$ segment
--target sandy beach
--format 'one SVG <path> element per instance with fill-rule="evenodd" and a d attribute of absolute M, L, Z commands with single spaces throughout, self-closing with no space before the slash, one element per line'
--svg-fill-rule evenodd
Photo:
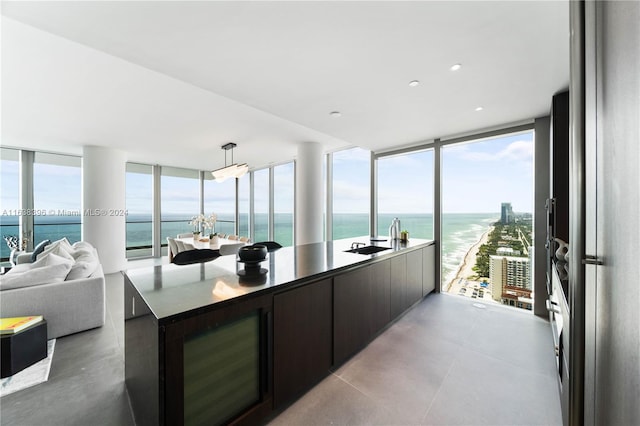
<path fill-rule="evenodd" d="M 461 281 L 469 278 L 475 275 L 473 268 L 476 263 L 476 259 L 480 246 L 484 244 L 488 241 L 488 237 L 490 233 L 495 227 L 491 226 L 484 232 L 480 238 L 467 252 L 454 278 L 446 286 L 446 291 L 451 292 L 458 293 Z"/>

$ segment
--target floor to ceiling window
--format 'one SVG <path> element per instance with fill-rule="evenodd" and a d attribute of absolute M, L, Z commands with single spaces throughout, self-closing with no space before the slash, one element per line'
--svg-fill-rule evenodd
<path fill-rule="evenodd" d="M 273 197 L 274 207 L 274 240 L 283 246 L 289 246 L 293 245 L 294 233 L 294 163 L 290 162 L 285 164 L 273 167 L 274 181 Z"/>
<path fill-rule="evenodd" d="M 253 221 L 254 225 L 254 234 L 251 239 L 256 242 L 270 240 L 269 233 L 269 226 L 270 220 L 269 209 L 270 189 L 269 191 L 270 168 L 258 170 L 253 172 L 254 183 L 253 181 L 254 191 L 253 195 L 254 217 Z"/>
<path fill-rule="evenodd" d="M 238 235 L 242 235 L 247 236 L 251 235 L 250 228 L 250 190 L 251 174 L 247 174 L 238 179 Z"/>
<path fill-rule="evenodd" d="M 215 212 L 217 217 L 217 221 L 215 225 L 215 232 L 219 233 L 223 233 L 227 235 L 235 233 L 235 211 L 236 207 L 235 202 L 236 182 L 236 178 L 228 179 L 222 182 L 216 182 L 208 172 L 206 172 L 204 182 L 204 213 L 206 217 Z"/>
<path fill-rule="evenodd" d="M 429 239 L 433 239 L 433 190 L 434 186 L 433 163 L 434 159 L 433 150 L 427 150 L 387 156 L 382 156 L 377 159 L 377 234 L 382 237 L 388 236 L 390 223 L 396 217 L 400 220 L 402 230 L 407 230 L 410 237 Z"/>
<path fill-rule="evenodd" d="M 20 195 L 19 162 L 20 150 L 0 148 L 0 201 L 2 208 L 2 216 L 0 216 L 0 225 L 1 235 L 11 240 L 13 236 L 19 245 L 21 236 L 19 231 Z M 0 243 L 0 256 L 2 261 L 8 260 L 11 252 L 8 244 L 3 239 Z"/>
<path fill-rule="evenodd" d="M 161 172 L 161 245 L 167 245 L 166 237 L 170 237 L 174 238 L 181 233 L 188 233 L 195 230 L 189 223 L 193 216 L 197 216 L 200 212 L 200 185 L 199 172 L 195 170 L 167 167 L 162 167 Z"/>
<path fill-rule="evenodd" d="M 127 258 L 148 256 L 152 256 L 153 232 L 153 166 L 133 163 L 126 163 L 126 207 L 127 211 L 126 222 L 126 238 Z"/>
<path fill-rule="evenodd" d="M 370 189 L 370 168 L 371 152 L 360 148 L 353 148 L 332 153 L 332 172 L 333 176 L 332 183 L 332 239 L 337 239 L 369 235 Z"/>
<path fill-rule="evenodd" d="M 517 301 L 523 308 L 531 309 L 532 303 L 531 296 L 532 282 L 530 274 L 530 247 L 532 243 L 533 181 L 533 131 L 528 131 L 442 146 L 442 291 L 491 302 L 513 305 L 510 301 Z"/>
<path fill-rule="evenodd" d="M 47 239 L 53 241 L 66 237 L 71 243 L 81 241 L 82 207 L 82 188 L 81 157 L 36 152 L 34 157 L 33 174 L 33 189 L 34 211 L 47 213 L 34 215 L 34 231 L 33 240 L 35 244 Z"/>

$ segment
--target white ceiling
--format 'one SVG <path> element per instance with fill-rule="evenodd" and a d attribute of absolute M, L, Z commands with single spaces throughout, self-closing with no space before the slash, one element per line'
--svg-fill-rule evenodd
<path fill-rule="evenodd" d="M 420 2 L 378 1 L 270 2 L 164 1 L 2 2 L 2 145 L 79 154 L 82 145 L 104 145 L 126 150 L 131 161 L 206 169 L 223 166 L 225 153 L 219 147 L 230 140 L 237 143 L 234 160 L 257 167 L 294 158 L 299 142 L 317 141 L 330 150 L 350 146 L 381 150 L 521 121 L 548 114 L 551 96 L 569 85 L 569 50 L 568 1 L 500 2 Z M 448 67 L 459 62 L 463 68 L 453 73 Z M 330 111 L 341 111 L 341 118 L 330 117 Z M 420 86 L 409 87 L 410 80 L 420 80 Z"/>

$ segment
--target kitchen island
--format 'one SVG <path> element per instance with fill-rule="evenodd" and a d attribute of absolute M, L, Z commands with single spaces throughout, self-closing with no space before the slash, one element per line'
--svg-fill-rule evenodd
<path fill-rule="evenodd" d="M 431 241 L 414 239 L 407 242 L 370 242 L 368 236 L 282 248 L 269 253 L 253 272 L 233 256 L 223 256 L 207 263 L 180 266 L 172 264 L 132 270 L 125 272 L 125 379 L 137 424 L 192 424 L 259 423 L 284 407 L 365 346 L 390 323 L 434 289 L 435 244 Z M 373 254 L 349 253 L 353 242 L 388 248 Z"/>

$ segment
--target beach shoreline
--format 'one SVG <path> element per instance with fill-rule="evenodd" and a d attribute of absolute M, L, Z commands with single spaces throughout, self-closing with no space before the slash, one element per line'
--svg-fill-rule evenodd
<path fill-rule="evenodd" d="M 494 230 L 495 226 L 489 226 L 489 228 L 483 233 L 478 241 L 468 250 L 463 259 L 463 261 L 460 265 L 455 275 L 449 283 L 447 283 L 446 290 L 448 292 L 457 292 L 459 289 L 452 289 L 454 283 L 458 282 L 461 279 L 466 279 L 474 275 L 473 267 L 475 266 L 479 249 L 484 244 L 488 241 L 489 234 Z"/>

